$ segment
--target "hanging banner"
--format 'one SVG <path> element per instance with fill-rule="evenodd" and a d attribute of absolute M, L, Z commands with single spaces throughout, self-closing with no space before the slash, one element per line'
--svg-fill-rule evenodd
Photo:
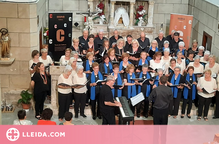
<path fill-rule="evenodd" d="M 72 13 L 49 13 L 49 51 L 51 51 L 53 55 L 55 61 L 59 61 L 60 57 L 65 54 L 65 50 L 66 48 L 70 48 L 72 41 Z"/>
<path fill-rule="evenodd" d="M 174 14 L 171 14 L 170 19 L 169 35 L 170 33 L 171 35 L 171 31 L 174 30 L 178 32 L 179 32 L 180 36 L 180 37 L 185 43 L 185 47 L 188 48 L 189 48 L 190 44 L 191 31 L 192 29 L 193 16 L 191 15 Z"/>

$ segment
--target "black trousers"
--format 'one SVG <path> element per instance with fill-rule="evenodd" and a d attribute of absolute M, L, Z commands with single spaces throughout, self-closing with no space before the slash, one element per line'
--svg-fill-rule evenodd
<path fill-rule="evenodd" d="M 168 123 L 168 108 L 166 109 L 159 109 L 153 108 L 153 119 L 154 125 L 167 125 Z"/>
<path fill-rule="evenodd" d="M 74 105 L 75 115 L 78 116 L 79 107 L 80 105 L 80 115 L 84 115 L 84 111 L 86 103 L 86 97 L 87 97 L 86 93 L 74 93 L 75 103 Z"/>
<path fill-rule="evenodd" d="M 58 97 L 59 109 L 59 115 L 58 113 L 59 119 L 63 119 L 64 118 L 64 114 L 69 111 L 69 106 L 71 102 L 72 98 L 72 93 L 66 94 L 58 93 Z"/>
<path fill-rule="evenodd" d="M 90 100 L 91 104 L 92 115 L 95 116 L 96 116 L 97 113 L 97 116 L 100 116 L 100 112 L 99 103 L 99 92 L 97 95 L 96 93 L 95 100 Z M 97 104 L 97 112 L 96 109 L 96 102 Z"/>
<path fill-rule="evenodd" d="M 177 116 L 178 114 L 179 106 L 182 93 L 182 91 L 180 90 L 178 90 L 177 98 L 172 98 L 174 99 L 170 101 L 169 108 L 169 115 Z"/>
<path fill-rule="evenodd" d="M 182 109 L 181 113 L 184 114 L 185 114 L 185 111 L 187 103 L 188 103 L 187 114 L 190 114 L 191 113 L 192 103 L 192 94 L 190 93 L 189 92 L 188 97 L 187 99 L 183 99 Z"/>
<path fill-rule="evenodd" d="M 145 100 L 141 102 L 136 105 L 137 113 L 138 115 L 140 112 L 142 103 L 144 102 L 144 114 L 148 114 L 149 104 L 149 102 L 148 97 L 145 97 Z"/>
<path fill-rule="evenodd" d="M 73 100 L 75 100 L 74 95 L 74 89 L 72 87 L 72 93 L 70 105 L 74 104 L 73 103 Z"/>
<path fill-rule="evenodd" d="M 114 109 L 110 110 L 101 110 L 101 113 L 103 118 L 102 125 L 115 125 L 115 118 Z"/>
<path fill-rule="evenodd" d="M 215 99 L 216 97 L 216 108 L 214 114 L 215 117 L 218 118 L 219 118 L 219 92 L 217 90 L 216 94 Z"/>
<path fill-rule="evenodd" d="M 198 116 L 201 117 L 202 116 L 203 108 L 204 106 L 204 117 L 207 117 L 208 116 L 209 106 L 211 102 L 212 98 L 205 98 L 201 96 L 199 96 L 199 103 L 198 112 Z"/>
<path fill-rule="evenodd" d="M 44 106 L 45 99 L 47 95 L 47 91 L 39 93 L 34 93 L 35 107 L 35 115 L 37 116 L 41 114 L 42 114 L 42 113 Z"/>

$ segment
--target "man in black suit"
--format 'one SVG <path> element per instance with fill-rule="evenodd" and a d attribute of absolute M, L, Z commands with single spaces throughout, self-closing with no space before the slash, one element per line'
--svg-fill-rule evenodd
<path fill-rule="evenodd" d="M 103 40 L 106 39 L 103 35 L 103 30 L 100 30 L 97 37 L 95 38 L 94 43 L 94 47 L 95 51 L 98 51 L 103 44 Z"/>
<path fill-rule="evenodd" d="M 127 35 L 126 39 L 127 39 L 124 49 L 124 52 L 128 51 L 131 47 L 132 49 L 132 39 L 133 39 L 131 35 Z"/>
<path fill-rule="evenodd" d="M 114 30 L 114 32 L 112 38 L 111 36 L 109 40 L 110 44 L 110 48 L 114 47 L 113 48 L 115 47 L 116 46 L 111 44 L 118 42 L 117 41 L 118 39 L 123 38 L 122 36 L 118 35 L 118 30 Z"/>
<path fill-rule="evenodd" d="M 159 36 L 155 38 L 156 42 L 157 40 L 158 46 L 159 51 L 162 51 L 164 46 L 164 41 L 166 40 L 164 36 L 164 32 L 160 30 L 158 35 Z"/>
<path fill-rule="evenodd" d="M 144 32 L 141 32 L 140 36 L 141 37 L 137 39 L 141 48 L 147 51 L 150 46 L 150 42 L 149 38 L 146 37 Z"/>

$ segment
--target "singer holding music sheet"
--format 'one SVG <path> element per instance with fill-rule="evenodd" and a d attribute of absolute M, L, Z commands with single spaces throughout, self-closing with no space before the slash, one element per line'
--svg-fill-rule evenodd
<path fill-rule="evenodd" d="M 115 124 L 115 120 L 114 107 L 120 107 L 122 106 L 121 103 L 114 100 L 113 97 L 112 91 L 111 91 L 115 81 L 114 76 L 110 75 L 108 75 L 106 80 L 107 80 L 106 84 L 102 86 L 100 93 L 100 111 L 102 115 L 103 119 L 102 124 L 105 125 L 113 125 Z"/>
<path fill-rule="evenodd" d="M 162 53 L 161 52 L 157 52 L 153 55 L 153 59 L 151 60 L 150 61 L 150 68 L 152 68 L 151 73 L 152 77 L 155 76 L 156 71 L 157 73 L 156 69 L 162 68 L 160 69 L 165 69 L 166 65 L 163 61 L 164 60 L 161 60 Z"/>
<path fill-rule="evenodd" d="M 201 77 L 198 82 L 197 87 L 199 98 L 199 100 L 198 115 L 197 120 L 199 120 L 200 122 L 203 110 L 203 105 L 204 107 L 204 117 L 203 117 L 205 121 L 208 121 L 208 117 L 207 119 L 208 114 L 209 106 L 211 102 L 212 97 L 214 97 L 215 93 L 214 89 L 215 90 L 217 90 L 216 80 L 215 79 L 211 77 L 212 73 L 213 72 L 209 69 L 210 70 L 206 70 L 204 74 L 204 77 Z M 207 89 L 207 93 L 206 91 Z"/>
<path fill-rule="evenodd" d="M 126 73 L 126 69 L 129 64 L 132 64 L 130 63 L 132 62 L 128 61 L 129 57 L 129 54 L 125 53 L 123 53 L 122 56 L 122 61 L 120 62 L 119 69 L 120 73 Z"/>
<path fill-rule="evenodd" d="M 123 81 L 122 83 L 123 79 L 123 77 L 124 76 L 120 75 L 119 71 L 119 67 L 116 63 L 114 66 L 113 64 L 113 71 L 112 75 L 114 76 L 115 81 L 114 85 L 122 85 Z M 113 97 L 121 97 L 122 95 L 122 90 L 124 86 L 123 86 L 119 88 L 115 88 L 115 86 L 113 90 L 112 88 Z"/>
<path fill-rule="evenodd" d="M 136 72 L 141 72 L 142 68 L 141 70 L 142 66 L 142 65 L 146 64 L 149 65 L 149 62 L 147 58 L 147 54 L 144 50 L 142 53 L 141 51 L 140 57 L 140 61 L 139 59 L 138 66 Z"/>
<path fill-rule="evenodd" d="M 153 119 L 154 125 L 167 125 L 168 123 L 168 111 L 170 102 L 173 100 L 173 94 L 170 87 L 165 86 L 167 82 L 168 78 L 165 76 L 160 77 L 159 86 L 153 89 L 151 93 L 148 98 L 150 102 L 153 101 L 154 101 L 153 110 Z"/>
<path fill-rule="evenodd" d="M 145 98 L 144 103 L 144 115 L 147 119 L 148 115 L 149 103 L 148 96 L 150 95 L 151 91 L 151 85 L 153 85 L 153 81 L 149 79 L 151 79 L 151 76 L 149 72 L 148 71 L 148 66 L 147 64 L 143 64 L 142 67 L 142 71 L 139 75 L 139 78 L 142 78 L 143 80 L 147 79 L 147 80 L 140 83 L 138 87 L 138 93 L 142 92 Z M 136 107 L 137 109 L 137 116 L 139 119 L 140 115 L 140 110 L 142 103 L 141 101 L 140 103 L 138 103 Z"/>
<path fill-rule="evenodd" d="M 81 44 L 79 44 L 79 39 L 77 38 L 73 38 L 73 41 L 72 39 L 73 45 L 69 48 L 73 51 L 75 51 L 79 54 L 82 54 L 82 50 L 83 52 Z"/>
<path fill-rule="evenodd" d="M 151 60 L 156 52 L 158 52 L 158 46 L 157 48 L 158 44 L 156 40 L 153 40 L 151 44 L 151 46 L 148 51 L 149 52 L 147 52 L 149 57 L 147 58 L 150 60 Z M 145 48 L 145 50 L 146 50 L 146 49 Z"/>
<path fill-rule="evenodd" d="M 103 61 L 99 66 L 101 74 L 105 77 L 106 77 L 112 73 L 113 69 L 112 63 L 109 61 L 109 57 L 106 55 L 104 55 L 102 59 Z"/>
<path fill-rule="evenodd" d="M 65 68 L 64 73 L 59 76 L 58 81 L 58 97 L 59 109 L 58 118 L 59 116 L 59 121 L 63 121 L 64 116 L 65 112 L 68 112 L 69 110 L 69 105 L 71 104 L 72 96 L 72 77 L 70 76 L 72 71 L 72 67 L 69 65 L 68 64 Z"/>
<path fill-rule="evenodd" d="M 75 114 L 75 118 L 78 118 L 79 104 L 80 106 L 80 115 L 85 118 L 87 116 L 84 113 L 85 106 L 86 102 L 86 97 L 87 89 L 86 85 L 82 86 L 79 86 L 74 88 L 74 92 L 75 102 L 74 106 Z M 73 83 L 76 84 L 85 84 L 87 81 L 86 75 L 87 74 L 83 73 L 83 66 L 79 65 L 77 68 L 77 72 L 73 77 Z"/>
<path fill-rule="evenodd" d="M 123 38 L 121 38 L 117 40 L 117 44 L 115 48 L 113 49 L 115 49 L 115 53 L 119 55 L 122 55 L 124 52 L 124 50 L 125 42 Z M 120 59 L 122 58 L 120 57 L 122 56 L 118 57 Z"/>
<path fill-rule="evenodd" d="M 172 117 L 176 119 L 178 114 L 179 106 L 182 93 L 183 85 L 181 84 L 184 84 L 184 77 L 180 74 L 181 68 L 177 66 L 174 68 L 174 72 L 173 74 L 169 76 L 169 79 L 167 83 L 171 88 L 173 95 L 173 100 L 171 100 L 169 107 L 169 116 L 172 115 L 174 116 Z"/>
<path fill-rule="evenodd" d="M 89 75 L 88 79 L 91 81 L 89 83 L 90 87 L 90 92 L 91 108 L 94 121 L 96 118 L 96 102 L 97 104 L 97 116 L 100 120 L 101 119 L 100 112 L 99 104 L 99 100 L 101 85 L 96 83 L 98 80 L 103 80 L 103 77 L 100 71 L 99 70 L 99 64 L 96 62 L 95 61 L 92 65 L 93 72 Z"/>
<path fill-rule="evenodd" d="M 109 40 L 108 39 L 104 39 L 103 41 L 103 45 L 101 46 L 99 51 L 99 55 L 102 57 L 107 54 L 108 50 L 110 49 Z"/>
<path fill-rule="evenodd" d="M 181 114 L 181 118 L 184 118 L 185 114 L 185 111 L 187 103 L 188 103 L 187 113 L 187 117 L 190 119 L 191 118 L 190 111 L 191 113 L 192 103 L 193 101 L 196 97 L 196 92 L 197 78 L 195 74 L 194 73 L 194 68 L 193 66 L 189 66 L 187 69 L 188 74 L 185 77 L 185 86 L 183 92 L 183 102 Z"/>
<path fill-rule="evenodd" d="M 118 61 L 117 58 L 115 54 L 115 49 L 113 48 L 111 48 L 109 49 L 107 54 L 110 60 L 110 62 L 112 62 L 113 63 Z"/>
<path fill-rule="evenodd" d="M 34 67 L 36 66 L 39 61 L 39 51 L 37 50 L 33 50 L 31 55 L 32 57 L 32 58 L 29 62 L 29 69 L 31 76 L 32 77 L 35 71 Z"/>
<path fill-rule="evenodd" d="M 139 56 L 142 51 L 142 50 L 139 45 L 138 41 L 135 39 L 133 39 L 132 42 L 132 48 L 131 46 L 128 50 L 127 48 L 127 54 L 129 51 L 130 55 L 129 60 L 134 66 L 138 65 L 138 62 L 140 58 L 139 57 Z M 135 55 L 135 54 L 139 53 L 139 55 Z"/>

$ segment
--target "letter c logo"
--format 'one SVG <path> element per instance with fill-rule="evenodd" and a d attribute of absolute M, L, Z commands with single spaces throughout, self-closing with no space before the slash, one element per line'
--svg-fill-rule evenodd
<path fill-rule="evenodd" d="M 58 30 L 57 30 L 56 34 L 56 38 L 58 42 L 63 42 L 65 38 L 64 36 L 65 34 L 64 30 L 60 29 Z"/>

